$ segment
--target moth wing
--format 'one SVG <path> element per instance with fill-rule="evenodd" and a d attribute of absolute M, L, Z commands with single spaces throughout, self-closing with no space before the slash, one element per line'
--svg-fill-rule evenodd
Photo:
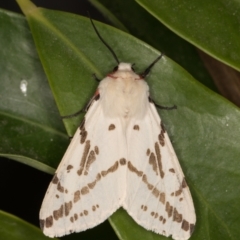
<path fill-rule="evenodd" d="M 118 180 L 125 179 L 126 167 L 121 167 L 126 164 L 126 142 L 121 128 L 119 119 L 109 119 L 104 116 L 100 99 L 93 101 L 85 117 L 85 121 L 82 125 L 76 132 L 50 184 L 42 204 L 40 212 L 40 224 L 43 230 L 44 234 L 50 237 L 61 236 L 74 232 L 82 231 L 95 226 L 102 222 L 106 219 L 122 205 L 125 189 L 125 183 Z"/>
<path fill-rule="evenodd" d="M 176 155 L 167 134 L 161 125 L 161 121 L 153 103 L 149 103 L 147 113 L 144 118 L 140 120 L 134 119 L 130 121 L 127 131 L 128 152 L 127 173 L 127 189 L 126 198 L 124 202 L 124 207 L 137 223 L 147 229 L 166 236 L 172 235 L 173 239 L 180 240 L 188 239 L 192 233 L 196 219 L 192 198 Z"/>

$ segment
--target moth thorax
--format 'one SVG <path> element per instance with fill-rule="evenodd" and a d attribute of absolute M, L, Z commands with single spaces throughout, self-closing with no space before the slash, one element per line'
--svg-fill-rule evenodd
<path fill-rule="evenodd" d="M 101 98 L 104 114 L 110 117 L 120 117 L 127 118 L 129 117 L 142 118 L 146 112 L 149 92 L 149 88 L 145 80 L 136 80 L 134 76 L 128 72 L 124 72 L 121 76 L 120 71 L 115 72 L 120 76 L 114 78 L 109 76 L 102 80 L 99 86 L 99 90 Z M 131 72 L 137 76 L 135 73 Z"/>

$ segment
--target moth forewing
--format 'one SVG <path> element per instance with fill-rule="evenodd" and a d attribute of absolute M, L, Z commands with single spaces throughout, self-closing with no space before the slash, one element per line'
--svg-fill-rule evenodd
<path fill-rule="evenodd" d="M 120 159 L 126 158 L 126 149 L 125 142 L 121 143 L 124 136 L 120 126 L 120 120 L 111 119 L 105 118 L 100 104 L 97 101 L 93 103 L 85 117 L 85 123 L 75 134 L 62 160 L 50 185 L 43 201 L 40 213 L 40 219 L 42 228 L 45 235 L 52 237 L 57 236 L 62 236 L 74 232 L 82 231 L 97 225 L 105 220 L 120 207 L 123 200 L 125 187 L 123 183 L 116 181 L 126 175 L 126 168 L 120 167 L 123 160 Z M 107 137 L 103 141 L 103 135 Z M 91 110 L 94 109 L 94 114 Z"/>

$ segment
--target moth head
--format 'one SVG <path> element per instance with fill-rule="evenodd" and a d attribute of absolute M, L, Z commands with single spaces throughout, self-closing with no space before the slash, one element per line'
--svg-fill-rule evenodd
<path fill-rule="evenodd" d="M 128 78 L 132 79 L 132 78 L 136 79 L 135 78 L 139 79 L 139 75 L 135 73 L 135 72 L 132 66 L 134 65 L 130 63 L 120 63 L 115 67 L 114 68 L 112 72 L 109 76 L 116 77 L 114 78 L 118 77 L 123 78 Z"/>
<path fill-rule="evenodd" d="M 119 63 L 117 70 L 120 71 L 132 71 L 130 72 L 134 71 L 132 69 L 132 64 L 128 63 Z"/>

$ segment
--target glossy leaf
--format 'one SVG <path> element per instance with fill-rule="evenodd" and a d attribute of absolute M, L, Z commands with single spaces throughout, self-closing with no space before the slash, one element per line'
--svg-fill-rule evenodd
<path fill-rule="evenodd" d="M 65 131 L 53 98 L 47 81 L 40 62 L 38 58 L 34 44 L 25 19 L 22 16 L 1 10 L 0 13 L 0 42 L 1 46 L 0 53 L 0 64 L 1 68 L 0 75 L 1 82 L 0 93 L 1 98 L 0 105 L 0 132 L 1 138 L 0 151 L 0 155 L 6 157 L 13 159 L 53 174 L 53 167 L 57 167 L 57 162 L 61 157 L 69 141 L 64 131 Z"/>
<path fill-rule="evenodd" d="M 239 15 L 240 5 L 240 1 L 233 1 L 217 0 L 211 1 L 189 0 L 154 0 L 150 1 L 146 0 L 136 0 L 139 4 L 170 29 L 177 34 L 186 40 L 213 57 L 234 68 L 240 71 L 240 56 L 239 33 L 240 20 Z"/>
<path fill-rule="evenodd" d="M 239 144 L 240 140 L 239 125 L 240 112 L 238 108 L 223 98 L 203 86 L 191 77 L 185 70 L 165 56 L 154 68 L 147 80 L 149 83 L 152 96 L 158 103 L 169 106 L 176 104 L 178 109 L 174 111 L 161 111 L 160 113 L 166 128 L 169 134 L 190 187 L 193 196 L 197 217 L 197 223 L 195 231 L 191 239 L 195 240 L 210 239 L 237 239 L 240 233 L 239 225 L 240 221 L 238 217 L 240 213 L 239 203 L 240 199 L 238 192 L 240 177 L 239 163 L 238 159 L 240 154 Z M 94 92 L 96 84 L 91 78 L 91 74 L 95 72 L 100 77 L 106 75 L 117 64 L 112 57 L 96 36 L 88 19 L 71 14 L 38 8 L 26 0 L 18 0 L 27 18 L 44 68 L 51 86 L 57 104 L 62 115 L 71 114 L 81 109 Z M 114 49 L 121 61 L 136 63 L 136 70 L 141 71 L 160 54 L 145 43 L 125 33 L 108 26 L 94 22 L 102 35 Z M 129 227 L 124 226 L 124 221 L 118 221 L 120 217 L 128 221 L 131 217 L 123 216 L 121 212 L 117 212 L 118 216 L 111 222 L 121 239 L 167 239 L 162 236 L 143 230 L 134 232 L 139 228 L 133 221 L 129 221 Z M 69 133 L 76 129 L 76 121 L 66 119 L 65 123 Z"/>
<path fill-rule="evenodd" d="M 45 240 L 49 239 L 49 238 L 43 235 L 41 230 L 34 226 L 15 216 L 7 213 L 0 210 L 0 239 L 9 240 L 37 240 Z M 53 238 L 56 239 L 58 238 Z"/>
<path fill-rule="evenodd" d="M 120 29 L 125 30 L 122 26 L 124 24 L 125 28 L 127 28 L 128 32 L 140 39 L 144 41 L 165 54 L 167 56 L 175 61 L 179 64 L 184 68 L 198 80 L 205 85 L 215 91 L 217 91 L 215 86 L 209 74 L 206 70 L 201 59 L 200 58 L 196 49 L 196 48 L 178 36 L 168 29 L 138 4 L 133 0 L 90 0 L 90 2 L 110 20 L 114 25 Z M 99 2 L 112 11 L 107 13 L 105 9 L 99 3 Z M 111 17 L 114 12 L 115 18 Z M 116 21 L 116 16 L 119 21 Z M 121 26 L 119 23 L 120 20 Z"/>

